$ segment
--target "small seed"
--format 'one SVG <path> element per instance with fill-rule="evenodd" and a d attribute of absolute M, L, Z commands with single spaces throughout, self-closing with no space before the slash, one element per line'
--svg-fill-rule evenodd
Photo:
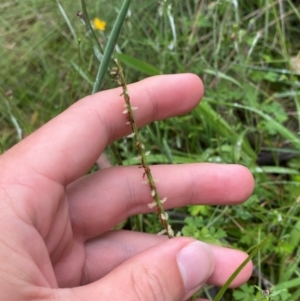
<path fill-rule="evenodd" d="M 146 205 L 151 209 L 155 207 L 157 205 L 156 202 L 153 202 Z"/>

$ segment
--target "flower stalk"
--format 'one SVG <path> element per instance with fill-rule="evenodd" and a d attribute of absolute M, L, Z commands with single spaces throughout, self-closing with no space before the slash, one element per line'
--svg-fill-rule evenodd
<path fill-rule="evenodd" d="M 134 114 L 133 112 L 139 108 L 131 107 L 130 96 L 127 87 L 122 67 L 119 61 L 115 59 L 117 66 L 118 67 L 113 69 L 112 74 L 117 74 L 118 83 L 122 88 L 123 92 L 122 94 L 124 98 L 125 102 L 125 109 L 123 112 L 123 114 L 127 115 L 127 119 L 126 124 L 130 124 L 132 131 L 132 135 L 138 153 L 138 157 L 140 161 L 142 167 L 144 171 L 143 175 L 143 179 L 147 178 L 147 183 L 149 184 L 151 196 L 155 202 L 148 204 L 149 209 L 150 208 L 156 207 L 158 216 L 161 223 L 164 229 L 164 231 L 168 236 L 170 238 L 174 237 L 174 232 L 171 227 L 168 220 L 168 215 L 163 208 L 163 204 L 166 200 L 166 198 L 162 199 L 160 197 L 152 174 L 149 165 L 147 161 L 147 156 L 150 152 L 144 150 L 144 146 L 141 141 L 140 135 L 135 120 Z"/>

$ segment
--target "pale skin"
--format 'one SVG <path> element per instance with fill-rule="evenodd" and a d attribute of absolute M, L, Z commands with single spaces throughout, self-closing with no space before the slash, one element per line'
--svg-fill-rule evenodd
<path fill-rule="evenodd" d="M 178 264 L 179 253 L 193 243 L 195 239 L 182 237 L 169 240 L 164 236 L 127 231 L 110 231 L 113 227 L 131 215 L 155 211 L 146 205 L 152 202 L 149 186 L 142 184 L 142 170 L 136 167 L 112 167 L 84 176 L 108 144 L 130 133 L 130 126 L 125 125 L 126 117 L 121 113 L 124 109 L 121 89 L 117 88 L 86 97 L 52 120 L 2 155 L 0 161 L 0 300 L 20 301 L 35 300 L 81 300 L 95 301 L 102 300 L 186 300 L 205 282 L 221 286 L 246 257 L 245 253 L 231 249 L 213 246 L 199 247 L 204 262 L 195 272 L 195 278 L 202 277 L 196 288 L 189 289 L 191 282 L 187 286 Z M 169 198 L 165 204 L 166 209 L 194 204 L 224 205 L 241 203 L 251 195 L 254 185 L 253 177 L 246 168 L 238 165 L 196 164 L 151 166 L 154 177 L 160 180 L 157 185 L 160 196 Z M 197 76 L 190 74 L 153 77 L 128 86 L 132 105 L 139 107 L 134 116 L 139 127 L 155 121 L 186 113 L 197 106 L 203 94 L 203 84 Z M 253 264 L 249 263 L 232 283 L 233 287 L 239 286 L 250 277 Z"/>

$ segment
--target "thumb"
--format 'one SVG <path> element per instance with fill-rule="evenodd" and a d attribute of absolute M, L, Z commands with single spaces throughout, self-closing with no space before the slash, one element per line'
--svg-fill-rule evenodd
<path fill-rule="evenodd" d="M 87 300 L 91 301 L 106 300 L 127 300 L 133 301 L 142 300 L 153 301 L 170 300 L 179 301 L 188 299 L 191 296 L 203 285 L 213 272 L 214 266 L 214 259 L 213 254 L 208 245 L 198 241 L 188 238 L 173 238 L 173 239 L 160 243 L 132 257 L 123 263 L 103 278 L 89 285 L 72 289 L 72 295 L 70 300 Z"/>

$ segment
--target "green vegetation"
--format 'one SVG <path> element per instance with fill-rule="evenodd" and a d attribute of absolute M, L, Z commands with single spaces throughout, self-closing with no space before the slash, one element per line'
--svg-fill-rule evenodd
<path fill-rule="evenodd" d="M 300 5 L 299 1 L 285 0 L 225 1 L 185 0 L 147 1 L 137 0 L 132 2 L 118 42 L 118 58 L 122 62 L 128 83 L 156 74 L 190 72 L 198 74 L 203 80 L 206 90 L 202 104 L 189 114 L 151 125 L 141 130 L 146 148 L 152 150 L 148 161 L 152 163 L 180 163 L 203 162 L 240 163 L 251 169 L 257 182 L 253 196 L 244 205 L 223 207 L 191 206 L 170 212 L 170 219 L 173 229 L 198 239 L 239 248 L 250 253 L 265 240 L 265 242 L 254 257 L 255 271 L 251 280 L 240 289 L 226 292 L 223 300 L 264 301 L 294 301 L 300 299 L 300 218 L 300 161 L 297 157 L 300 153 Z M 96 30 L 97 43 L 77 12 L 82 10 L 80 1 L 6 0 L 0 2 L 0 150 L 4 151 L 77 100 L 91 93 L 104 47 L 123 1 L 86 0 L 86 6 L 91 20 L 97 17 L 107 22 L 105 31 Z M 156 215 L 146 215 L 130 221 L 133 229 L 143 227 L 145 231 L 155 233 L 162 229 Z M 136 156 L 134 145 L 121 141 L 116 144 L 125 165 L 132 163 L 129 158 Z M 102 89 L 108 89 L 116 85 L 113 78 L 107 74 Z M 262 151 L 269 153 L 271 163 L 260 157 L 260 165 L 255 161 Z M 282 162 L 283 157 L 294 157 L 287 162 Z M 208 299 L 211 291 L 207 288 Z"/>

